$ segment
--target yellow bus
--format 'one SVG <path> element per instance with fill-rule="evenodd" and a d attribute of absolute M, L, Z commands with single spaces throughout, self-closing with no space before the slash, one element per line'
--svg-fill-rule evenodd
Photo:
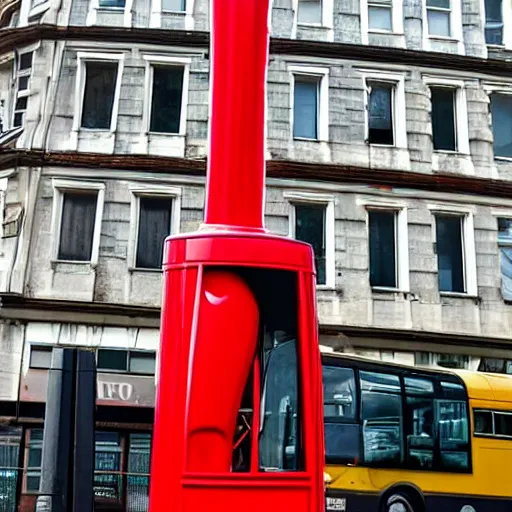
<path fill-rule="evenodd" d="M 346 512 L 499 512 L 512 511 L 512 376 L 453 370 L 419 368 L 371 360 L 355 356 L 328 354 L 323 353 L 324 411 L 326 451 L 326 510 Z"/>

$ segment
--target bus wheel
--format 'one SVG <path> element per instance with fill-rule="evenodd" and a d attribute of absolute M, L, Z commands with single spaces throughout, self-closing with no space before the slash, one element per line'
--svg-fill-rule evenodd
<path fill-rule="evenodd" d="M 412 504 L 412 500 L 406 495 L 399 493 L 393 493 L 387 498 L 383 508 L 383 512 L 416 512 Z"/>

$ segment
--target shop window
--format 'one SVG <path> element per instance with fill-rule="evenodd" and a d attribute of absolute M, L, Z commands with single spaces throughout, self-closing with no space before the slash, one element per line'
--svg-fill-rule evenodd
<path fill-rule="evenodd" d="M 37 493 L 39 490 L 41 474 L 42 453 L 43 443 L 43 428 L 36 428 L 27 430 L 28 441 L 25 486 L 26 492 L 31 493 Z"/>
<path fill-rule="evenodd" d="M 97 352 L 97 368 L 99 371 L 114 372 L 127 372 L 137 374 L 141 374 L 154 375 L 155 371 L 156 353 L 152 351 L 125 350 L 121 349 L 99 348 Z"/>

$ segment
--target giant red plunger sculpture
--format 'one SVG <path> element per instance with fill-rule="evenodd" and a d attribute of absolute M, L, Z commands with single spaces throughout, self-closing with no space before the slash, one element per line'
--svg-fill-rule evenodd
<path fill-rule="evenodd" d="M 323 484 L 324 453 L 321 368 L 317 332 L 314 260 L 310 245 L 269 234 L 263 226 L 265 171 L 264 155 L 266 76 L 269 40 L 269 0 L 212 0 L 211 94 L 210 145 L 206 193 L 205 222 L 198 232 L 170 237 L 166 242 L 164 260 L 164 288 L 151 471 L 150 512 L 235 512 L 270 512 L 274 511 L 319 512 L 324 509 Z"/>

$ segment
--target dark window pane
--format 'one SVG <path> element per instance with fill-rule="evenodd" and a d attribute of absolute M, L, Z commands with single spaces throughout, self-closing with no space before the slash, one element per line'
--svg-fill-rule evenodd
<path fill-rule="evenodd" d="M 429 7 L 433 7 L 449 9 L 450 7 L 450 0 L 427 0 L 427 6 Z"/>
<path fill-rule="evenodd" d="M 165 13 L 167 11 L 176 12 L 181 12 L 185 11 L 186 7 L 186 0 L 162 0 L 162 9 Z"/>
<path fill-rule="evenodd" d="M 295 211 L 296 220 L 295 229 L 295 238 L 309 244 L 313 247 L 317 277 L 317 284 L 326 284 L 326 256 L 325 233 L 326 211 L 326 206 L 319 204 L 295 204 Z"/>
<path fill-rule="evenodd" d="M 325 431 L 325 441 L 326 463 L 353 463 L 360 458 L 360 424 L 333 423 L 326 421 L 324 425 Z"/>
<path fill-rule="evenodd" d="M 441 388 L 443 396 L 447 398 L 454 398 L 465 399 L 466 393 L 463 385 L 455 382 L 451 382 L 441 381 Z"/>
<path fill-rule="evenodd" d="M 486 22 L 503 22 L 502 7 L 502 0 L 485 0 L 485 10 Z"/>
<path fill-rule="evenodd" d="M 405 377 L 404 379 L 405 389 L 406 393 L 412 395 L 428 395 L 433 394 L 434 390 L 433 382 L 429 379 L 412 377 Z"/>
<path fill-rule="evenodd" d="M 26 110 L 28 98 L 25 96 L 17 99 L 16 103 L 15 108 L 16 111 L 21 110 Z"/>
<path fill-rule="evenodd" d="M 124 8 L 125 6 L 125 0 L 99 0 L 99 7 L 102 8 L 113 8 L 111 7 L 118 8 Z"/>
<path fill-rule="evenodd" d="M 139 434 L 129 434 L 130 445 L 128 457 L 128 471 L 130 474 L 127 478 L 127 512 L 146 512 L 148 509 L 149 484 L 151 434 L 141 433 Z"/>
<path fill-rule="evenodd" d="M 40 448 L 32 448 L 32 446 L 29 450 L 28 463 L 28 467 L 31 468 L 39 468 L 41 467 L 42 455 L 42 447 Z"/>
<path fill-rule="evenodd" d="M 367 464 L 382 465 L 396 465 L 402 461 L 401 441 L 402 433 L 402 413 L 399 378 L 393 375 L 365 372 L 360 372 L 363 428 L 364 460 Z"/>
<path fill-rule="evenodd" d="M 115 370 L 126 371 L 128 362 L 127 361 L 127 356 L 128 354 L 126 350 L 118 350 L 102 349 L 98 349 L 98 361 L 97 365 L 98 369 L 105 370 Z"/>
<path fill-rule="evenodd" d="M 94 488 L 96 509 L 100 510 L 101 504 L 113 506 L 121 504 L 123 493 L 123 479 L 120 473 L 121 469 L 121 442 L 120 435 L 116 432 L 96 432 L 95 441 L 95 463 Z"/>
<path fill-rule="evenodd" d="M 434 149 L 439 150 L 456 150 L 455 109 L 455 90 L 447 88 L 431 88 L 432 116 L 433 144 Z"/>
<path fill-rule="evenodd" d="M 297 343 L 295 339 L 290 339 L 289 333 L 281 331 L 283 335 L 283 341 L 279 342 L 278 337 L 274 335 L 275 348 L 270 351 L 264 370 L 264 387 L 265 391 L 262 406 L 264 419 L 259 439 L 259 461 L 261 469 L 270 468 L 279 470 L 296 471 L 303 469 L 303 461 L 301 445 L 301 425 L 299 403 L 299 385 Z"/>
<path fill-rule="evenodd" d="M 494 142 L 494 152 L 495 156 L 508 157 L 512 157 L 512 96 L 496 94 L 491 94 L 491 101 L 492 123 Z"/>
<path fill-rule="evenodd" d="M 369 142 L 375 144 L 394 145 L 392 103 L 392 98 L 393 86 L 389 84 L 370 83 L 371 90 L 369 98 Z"/>
<path fill-rule="evenodd" d="M 368 212 L 369 218 L 370 270 L 370 286 L 395 288 L 397 287 L 396 264 L 395 229 L 395 222 L 396 214 L 393 212 L 372 211 Z"/>
<path fill-rule="evenodd" d="M 15 127 L 19 127 L 23 125 L 24 115 L 25 114 L 21 112 L 19 113 L 15 113 L 14 117 L 13 126 Z"/>
<path fill-rule="evenodd" d="M 341 420 L 350 420 L 355 419 L 356 409 L 356 401 L 355 378 L 353 369 L 330 366 L 323 366 L 324 410 L 324 417 L 335 418 Z"/>
<path fill-rule="evenodd" d="M 29 53 L 25 53 L 20 56 L 19 67 L 19 71 L 30 69 L 32 66 L 33 54 L 34 53 L 30 52 Z"/>
<path fill-rule="evenodd" d="M 503 413 L 496 412 L 494 413 L 495 431 L 495 435 L 507 436 L 512 437 L 512 415 Z"/>
<path fill-rule="evenodd" d="M 97 197 L 97 193 L 64 192 L 59 251 L 58 257 L 60 260 L 83 261 L 87 261 L 91 260 L 94 229 L 96 215 Z"/>
<path fill-rule="evenodd" d="M 117 62 L 85 62 L 86 76 L 81 127 L 92 129 L 110 129 L 111 125 L 114 98 L 118 68 Z"/>
<path fill-rule="evenodd" d="M 147 268 L 160 269 L 162 265 L 164 242 L 166 238 L 170 233 L 172 205 L 172 199 L 168 198 L 160 198 L 140 197 L 140 210 L 136 265 L 137 268 Z"/>
<path fill-rule="evenodd" d="M 485 35 L 486 43 L 500 45 L 503 43 L 503 21 L 502 0 L 485 0 L 485 14 L 486 18 L 485 31 Z"/>
<path fill-rule="evenodd" d="M 418 469 L 432 469 L 434 462 L 434 445 L 435 437 L 433 400 L 418 398 L 407 398 L 406 405 L 406 417 L 405 419 L 407 427 L 406 438 L 406 446 L 408 463 Z"/>
<path fill-rule="evenodd" d="M 299 76 L 295 76 L 294 95 L 294 138 L 318 139 L 318 112 L 319 90 L 319 80 L 314 78 L 310 78 Z"/>
<path fill-rule="evenodd" d="M 441 469 L 462 470 L 467 469 L 469 464 L 469 458 L 468 454 L 469 446 L 469 434 L 467 414 L 466 402 L 440 400 L 436 401 L 437 415 L 437 421 L 441 454 Z"/>
<path fill-rule="evenodd" d="M 27 473 L 26 483 L 27 491 L 31 492 L 35 492 L 39 491 L 40 479 L 40 472 L 36 472 L 35 474 L 32 472 L 28 472 L 30 473 Z"/>
<path fill-rule="evenodd" d="M 155 66 L 153 70 L 153 83 L 150 131 L 164 133 L 178 133 L 180 128 L 184 67 Z"/>
<path fill-rule="evenodd" d="M 465 292 L 463 263 L 461 218 L 456 216 L 446 216 L 438 215 L 436 218 L 436 235 L 437 245 L 439 290 L 450 292 Z"/>
<path fill-rule="evenodd" d="M 474 414 L 474 430 L 475 434 L 493 434 L 493 415 L 491 411 L 479 411 L 475 410 L 473 414 Z"/>
<path fill-rule="evenodd" d="M 27 76 L 23 76 L 25 77 L 20 77 L 18 80 L 18 91 L 24 91 L 28 89 L 29 77 Z"/>

